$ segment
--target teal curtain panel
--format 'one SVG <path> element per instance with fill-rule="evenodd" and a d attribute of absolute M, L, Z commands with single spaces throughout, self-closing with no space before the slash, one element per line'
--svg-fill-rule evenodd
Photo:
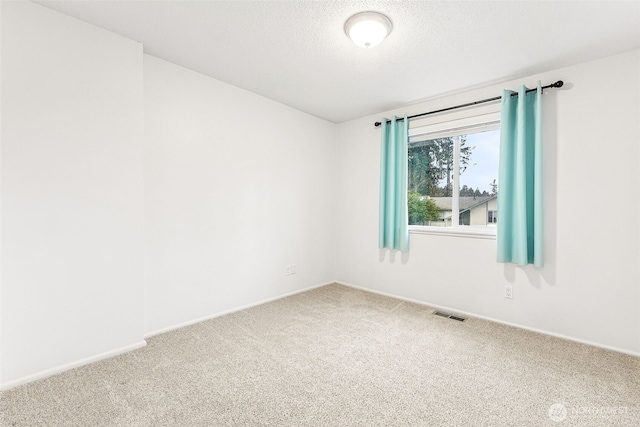
<path fill-rule="evenodd" d="M 521 86 L 518 91 L 518 96 L 511 96 L 513 92 L 505 90 L 502 97 L 500 154 L 499 161 L 498 213 L 497 230 L 497 262 L 525 265 L 530 264 L 540 267 L 544 266 L 543 255 L 542 155 L 541 103 L 542 89 L 539 82 L 537 90 L 527 93 L 526 86 Z"/>
<path fill-rule="evenodd" d="M 379 239 L 379 247 L 399 250 L 404 252 L 408 251 L 409 244 L 407 195 L 408 141 L 408 118 L 398 119 L 395 115 L 389 124 L 387 119 L 382 119 L 382 126 L 380 188 Z"/>

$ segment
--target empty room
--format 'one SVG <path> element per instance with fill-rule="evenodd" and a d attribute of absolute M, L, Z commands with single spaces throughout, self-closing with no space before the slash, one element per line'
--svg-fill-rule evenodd
<path fill-rule="evenodd" d="M 640 1 L 382 1 L 1 0 L 0 13 L 0 426 L 640 426 Z"/>

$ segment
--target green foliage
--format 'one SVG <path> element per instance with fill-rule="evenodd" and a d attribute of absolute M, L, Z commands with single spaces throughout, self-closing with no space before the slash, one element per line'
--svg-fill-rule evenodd
<path fill-rule="evenodd" d="M 496 182 L 496 179 L 493 179 L 492 183 L 490 183 L 491 191 L 491 195 L 497 195 L 498 191 L 498 186 Z"/>
<path fill-rule="evenodd" d="M 439 210 L 435 202 L 427 196 L 423 196 L 415 192 L 408 192 L 408 204 L 409 224 L 414 225 L 425 225 L 430 221 L 436 221 L 440 220 Z"/>
<path fill-rule="evenodd" d="M 481 192 L 480 192 L 479 188 L 474 189 L 467 186 L 468 185 L 463 185 L 459 192 L 459 196 L 462 197 L 488 197 L 491 195 L 485 190 Z"/>
<path fill-rule="evenodd" d="M 408 181 L 409 191 L 436 197 L 450 197 L 452 193 L 454 162 L 454 137 L 448 137 L 424 141 L 412 144 L 408 151 L 409 172 Z M 466 147 L 466 136 L 462 135 L 460 143 L 460 175 L 464 172 L 471 159 L 473 147 Z"/>

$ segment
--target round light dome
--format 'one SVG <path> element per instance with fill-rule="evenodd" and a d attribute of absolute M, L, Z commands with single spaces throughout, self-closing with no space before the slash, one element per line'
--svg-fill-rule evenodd
<path fill-rule="evenodd" d="M 377 12 L 366 11 L 356 14 L 350 17 L 345 24 L 345 32 L 352 40 L 357 45 L 364 48 L 371 48 L 380 44 L 392 30 L 392 24 L 388 17 Z"/>

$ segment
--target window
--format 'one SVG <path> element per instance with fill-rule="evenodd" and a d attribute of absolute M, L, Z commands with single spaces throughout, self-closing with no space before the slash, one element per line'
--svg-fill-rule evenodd
<path fill-rule="evenodd" d="M 495 236 L 498 197 L 497 184 L 499 149 L 499 116 L 494 113 L 470 118 L 415 128 L 410 131 L 408 154 L 408 206 L 410 230 L 426 232 L 453 232 L 453 234 L 473 234 Z"/>

